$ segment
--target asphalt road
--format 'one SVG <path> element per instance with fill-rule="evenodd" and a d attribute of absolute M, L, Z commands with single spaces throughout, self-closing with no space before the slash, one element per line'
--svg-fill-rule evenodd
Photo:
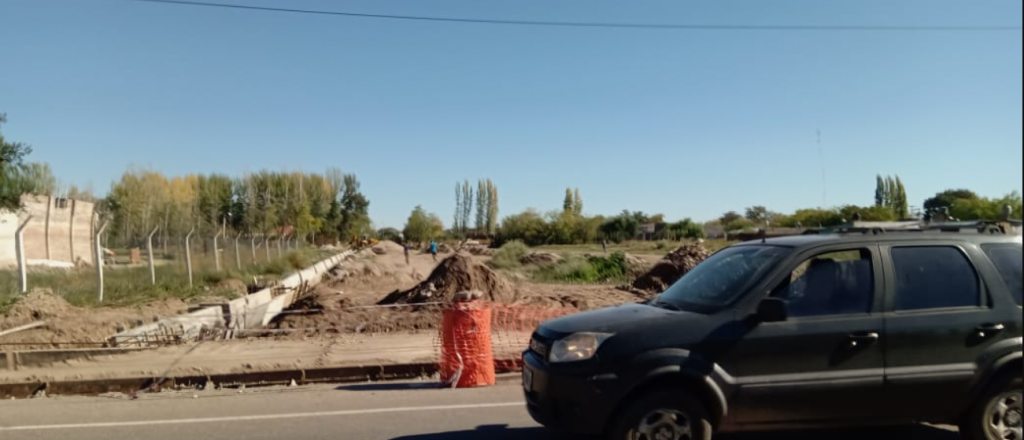
<path fill-rule="evenodd" d="M 525 412 L 518 384 L 507 384 L 479 390 L 439 390 L 422 383 L 261 389 L 163 393 L 130 400 L 120 396 L 90 398 L 64 397 L 0 402 L 0 440 L 100 440 L 123 439 L 167 440 L 450 440 L 561 440 L 539 428 Z M 867 432 L 820 432 L 723 435 L 715 440 L 849 440 L 869 438 L 873 440 L 957 440 L 957 433 L 947 429 L 920 426 Z"/>

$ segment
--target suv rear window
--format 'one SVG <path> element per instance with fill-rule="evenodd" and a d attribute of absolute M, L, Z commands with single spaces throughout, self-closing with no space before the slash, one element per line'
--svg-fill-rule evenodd
<path fill-rule="evenodd" d="M 983 247 L 986 253 L 997 268 L 1004 279 L 1017 304 L 1021 306 L 1024 301 L 1024 281 L 1022 281 L 1022 263 L 1022 246 L 1018 245 L 989 246 Z"/>
<path fill-rule="evenodd" d="M 957 248 L 936 246 L 934 247 L 896 247 L 891 250 L 891 254 L 896 276 L 896 310 L 901 311 L 979 306 L 981 297 L 978 276 L 973 266 L 964 253 Z"/>

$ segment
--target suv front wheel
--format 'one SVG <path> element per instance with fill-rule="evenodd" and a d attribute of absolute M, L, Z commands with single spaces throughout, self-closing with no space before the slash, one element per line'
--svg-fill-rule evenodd
<path fill-rule="evenodd" d="M 629 405 L 616 419 L 607 440 L 711 440 L 712 428 L 703 405 L 684 390 L 668 390 L 655 392 L 641 396 Z"/>
<path fill-rule="evenodd" d="M 1022 433 L 1022 381 L 1021 377 L 1006 376 L 996 381 L 989 390 L 967 416 L 960 428 L 961 433 L 965 440 L 1024 440 Z"/>

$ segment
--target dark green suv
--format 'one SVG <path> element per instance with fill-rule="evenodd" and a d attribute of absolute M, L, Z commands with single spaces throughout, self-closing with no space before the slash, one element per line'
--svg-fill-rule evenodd
<path fill-rule="evenodd" d="M 539 423 L 556 430 L 582 434 L 606 434 L 612 440 L 708 440 L 713 432 L 814 427 L 842 427 L 923 422 L 959 425 L 966 440 L 1022 440 L 1022 255 L 1021 238 L 977 233 L 880 233 L 797 236 L 734 245 L 713 255 L 652 301 L 578 314 L 543 323 L 536 331 L 524 359 L 523 383 L 530 413 Z"/>

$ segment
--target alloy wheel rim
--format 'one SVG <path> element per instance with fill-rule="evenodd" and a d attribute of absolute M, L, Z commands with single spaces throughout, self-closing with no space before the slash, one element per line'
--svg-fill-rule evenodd
<path fill-rule="evenodd" d="M 680 410 L 658 409 L 650 412 L 640 420 L 636 427 L 631 430 L 628 436 L 628 440 L 693 440 L 693 425 L 690 417 Z"/>
<path fill-rule="evenodd" d="M 990 402 L 985 413 L 985 423 L 986 431 L 990 440 L 1024 440 L 1022 432 L 1022 391 L 1016 390 L 999 395 Z"/>

